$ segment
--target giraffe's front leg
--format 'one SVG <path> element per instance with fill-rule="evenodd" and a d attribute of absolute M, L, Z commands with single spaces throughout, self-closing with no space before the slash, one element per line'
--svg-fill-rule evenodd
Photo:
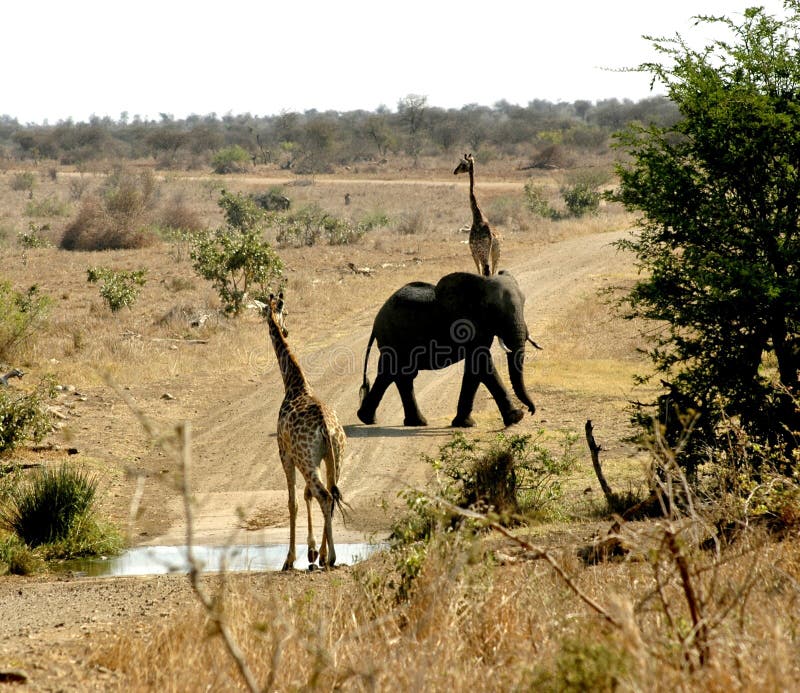
<path fill-rule="evenodd" d="M 306 485 L 304 493 L 304 499 L 306 504 L 307 510 L 308 533 L 307 537 L 308 555 L 309 568 L 312 569 L 317 560 L 319 553 L 316 548 L 316 544 L 313 532 L 312 515 L 312 503 L 313 495 L 308 485 Z M 323 537 L 322 549 L 325 546 Z"/>

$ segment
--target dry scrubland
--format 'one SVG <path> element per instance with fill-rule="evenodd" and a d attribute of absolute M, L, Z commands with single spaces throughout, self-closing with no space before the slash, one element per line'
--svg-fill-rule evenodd
<path fill-rule="evenodd" d="M 700 515 L 680 523 L 632 522 L 622 534 L 631 552 L 626 560 L 587 567 L 577 558 L 578 549 L 609 526 L 587 453 L 581 448 L 579 465 L 567 481 L 559 511 L 514 532 L 548 551 L 564 576 L 534 552 L 494 533 L 474 540 L 450 534 L 433 543 L 408 598 L 397 599 L 397 560 L 389 554 L 323 574 L 234 575 L 206 582 L 257 680 L 264 689 L 475 690 L 529 689 L 540 690 L 788 690 L 800 678 L 798 638 L 800 544 L 796 537 L 777 542 L 754 532 L 721 553 L 698 550 L 693 539 L 707 528 Z M 265 325 L 253 314 L 235 321 L 218 317 L 219 298 L 192 270 L 187 243 L 169 238 L 137 250 L 82 252 L 22 247 L 16 236 L 32 222 L 55 243 L 86 195 L 103 182 L 104 173 L 36 168 L 33 193 L 10 189 L 15 171 L 0 172 L 0 275 L 20 291 L 35 283 L 55 300 L 48 325 L 14 365 L 27 371 L 20 387 L 30 387 L 47 372 L 78 390 L 59 397 L 60 425 L 48 448 L 18 450 L 8 462 L 54 464 L 66 458 L 65 446 L 78 448 L 77 460 L 102 474 L 101 509 L 129 532 L 133 544 L 164 531 L 166 519 L 157 512 L 170 493 L 176 462 L 154 450 L 127 407 L 102 379 L 107 372 L 151 418 L 164 426 L 234 405 L 243 385 L 277 376 Z M 473 269 L 462 226 L 470 222 L 466 185 L 451 175 L 457 157 L 404 168 L 376 166 L 301 180 L 267 167 L 239 177 L 157 173 L 157 192 L 147 223 L 160 225 L 177 207 L 202 226 L 220 226 L 219 189 L 256 193 L 279 184 L 297 207 L 314 201 L 333 214 L 357 219 L 380 210 L 391 220 L 353 245 L 278 249 L 287 267 L 290 343 L 298 350 L 333 346 L 356 325 L 368 325 L 383 299 L 408 280 L 435 281 L 448 271 Z M 184 577 L 117 581 L 102 591 L 97 581 L 68 580 L 71 598 L 99 617 L 76 616 L 82 627 L 41 628 L 37 647 L 19 630 L 3 643 L 1 666 L 29 669 L 31 689 L 91 690 L 233 690 L 245 687 L 215 628 L 192 595 Z M 628 400 L 648 394 L 631 390 L 632 375 L 646 368 L 638 352 L 637 326 L 617 319 L 597 290 L 623 291 L 636 277 L 630 259 L 620 258 L 588 281 L 580 301 L 556 315 L 526 307 L 533 337 L 547 348 L 526 366 L 527 387 L 548 413 L 518 425 L 521 432 L 545 431 L 545 440 L 557 446 L 563 428 L 580 434 L 586 418 L 594 420 L 607 476 L 616 490 L 625 491 L 641 483 L 647 458 L 626 442 Z M 511 268 L 561 242 L 629 228 L 633 219 L 618 208 L 603 206 L 596 216 L 554 222 L 532 217 L 523 204 L 522 187 L 530 174 L 556 198 L 564 174 L 514 171 L 510 161 L 478 168 L 477 191 L 481 207 L 504 238 L 502 265 Z M 147 269 L 147 282 L 133 308 L 111 314 L 85 272 L 98 264 L 120 270 Z M 402 503 L 392 496 L 381 500 L 392 510 L 355 508 L 353 523 L 382 537 Z M 0 592 L 11 605 L 11 593 L 62 588 L 55 578 L 0 577 Z M 432 454 L 447 438 L 442 435 L 409 441 L 408 469 L 426 470 L 419 453 Z M 130 523 L 131 470 L 150 478 L 140 516 Z M 103 610 L 106 590 L 138 592 L 140 609 Z M 485 403 L 477 436 L 496 431 L 496 409 Z M 36 216 L 31 201 L 57 201 L 58 216 Z M 202 326 L 191 329 L 188 319 L 204 312 L 212 316 Z M 690 570 L 695 599 L 689 599 L 681 566 Z M 272 428 L 276 412 L 267 411 L 255 427 Z M 349 263 L 375 270 L 371 278 L 352 273 Z M 702 611 L 702 627 L 692 627 L 692 603 Z M 339 412 L 347 424 L 355 421 L 354 412 Z M 359 374 L 345 386 L 357 390 Z"/>

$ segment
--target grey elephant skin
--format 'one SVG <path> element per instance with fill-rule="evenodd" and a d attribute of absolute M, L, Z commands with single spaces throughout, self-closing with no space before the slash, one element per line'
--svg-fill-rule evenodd
<path fill-rule="evenodd" d="M 523 370 L 526 342 L 531 341 L 524 317 L 525 298 L 512 274 L 503 271 L 491 277 L 459 272 L 446 275 L 436 285 L 420 282 L 408 283 L 388 298 L 376 316 L 365 356 L 361 401 L 357 415 L 364 424 L 375 424 L 377 407 L 390 384 L 396 383 L 404 409 L 404 425 L 422 426 L 428 423 L 419 410 L 414 393 L 414 380 L 420 371 L 440 369 L 464 360 L 464 374 L 455 417 L 450 424 L 455 427 L 473 427 L 472 409 L 478 386 L 483 383 L 497 403 L 505 425 L 513 424 L 523 419 L 524 411 L 513 404 L 497 373 L 490 350 L 494 336 L 499 337 L 506 349 L 510 381 L 515 395 L 532 415 L 536 409 L 525 388 Z M 377 375 L 371 388 L 367 375 L 370 352 L 374 340 L 378 343 L 379 353 Z"/>

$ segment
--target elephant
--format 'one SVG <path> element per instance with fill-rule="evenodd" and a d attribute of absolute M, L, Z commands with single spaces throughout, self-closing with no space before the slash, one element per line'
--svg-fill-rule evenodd
<path fill-rule="evenodd" d="M 523 370 L 526 342 L 540 348 L 530 337 L 523 313 L 525 298 L 513 276 L 505 270 L 491 277 L 462 272 L 447 274 L 435 285 L 423 282 L 412 282 L 399 289 L 388 299 L 377 313 L 366 351 L 358 417 L 365 424 L 375 424 L 376 411 L 386 390 L 393 381 L 397 385 L 404 409 L 404 426 L 423 426 L 428 423 L 417 407 L 413 384 L 419 371 L 440 369 L 464 360 L 464 374 L 455 417 L 450 424 L 454 427 L 470 427 L 476 425 L 471 415 L 478 386 L 482 383 L 494 398 L 506 426 L 519 422 L 524 416 L 523 410 L 514 406 L 496 371 L 490 350 L 494 337 L 498 337 L 507 354 L 509 375 L 514 393 L 532 415 L 536 409 L 525 388 Z M 376 379 L 371 388 L 367 375 L 370 350 L 376 339 L 379 347 L 379 359 Z"/>

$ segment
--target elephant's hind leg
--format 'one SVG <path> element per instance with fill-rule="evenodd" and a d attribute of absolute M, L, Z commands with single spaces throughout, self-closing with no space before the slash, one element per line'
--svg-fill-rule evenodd
<path fill-rule="evenodd" d="M 413 381 L 415 376 L 401 376 L 396 379 L 396 384 L 400 395 L 404 410 L 404 425 L 409 426 L 427 426 L 427 419 L 420 413 L 415 397 L 413 387 Z"/>

